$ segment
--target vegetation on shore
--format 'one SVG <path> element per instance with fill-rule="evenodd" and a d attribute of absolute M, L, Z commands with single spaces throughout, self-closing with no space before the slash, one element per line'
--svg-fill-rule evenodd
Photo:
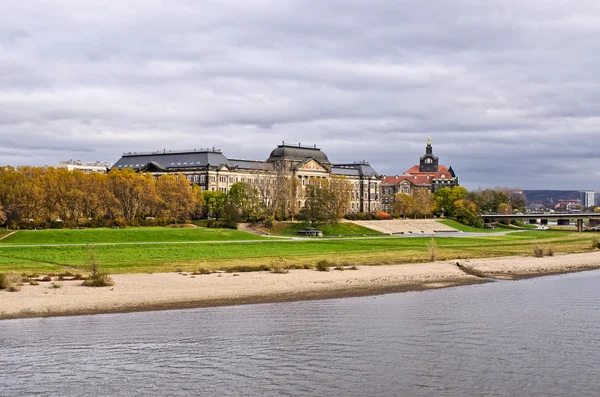
<path fill-rule="evenodd" d="M 199 267 L 209 270 L 224 269 L 242 266 L 269 266 L 273 260 L 282 258 L 288 266 L 314 265 L 321 260 L 328 260 L 332 266 L 341 265 L 367 265 L 390 264 L 430 261 L 431 255 L 427 245 L 431 243 L 431 237 L 415 238 L 378 237 L 334 239 L 312 239 L 297 241 L 249 237 L 247 242 L 214 241 L 209 232 L 220 233 L 220 230 L 206 230 L 207 234 L 193 234 L 197 229 L 151 229 L 132 229 L 132 233 L 139 230 L 138 242 L 146 237 L 151 244 L 120 244 L 110 240 L 107 245 L 100 244 L 108 234 L 98 234 L 95 249 L 97 258 L 108 273 L 133 273 L 168 272 L 180 269 L 190 272 Z M 0 272 L 13 271 L 17 272 L 62 273 L 67 271 L 86 273 L 89 259 L 84 246 L 66 245 L 74 241 L 88 242 L 89 238 L 78 237 L 90 232 L 102 232 L 102 230 L 50 231 L 46 234 L 35 231 L 21 231 L 0 242 Z M 462 258 L 495 257 L 515 255 L 532 255 L 532 245 L 536 243 L 546 247 L 552 246 L 554 253 L 586 252 L 592 249 L 592 235 L 559 231 L 524 231 L 505 235 L 490 234 L 484 237 L 444 238 L 434 238 L 436 246 L 435 260 Z M 42 243 L 44 236 L 55 245 L 27 246 L 11 243 L 12 240 L 32 242 L 32 238 L 18 235 L 39 233 L 35 243 Z M 196 237 L 197 241 L 175 242 L 171 234 L 189 231 Z M 70 241 L 65 241 L 65 236 L 55 237 L 52 233 L 71 232 Z M 205 243 L 200 243 L 202 236 L 206 237 Z M 127 228 L 118 232 L 128 232 Z"/>

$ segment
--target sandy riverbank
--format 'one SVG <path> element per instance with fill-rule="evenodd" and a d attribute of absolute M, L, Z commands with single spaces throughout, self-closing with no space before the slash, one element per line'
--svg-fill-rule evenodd
<path fill-rule="evenodd" d="M 115 283 L 114 287 L 100 288 L 82 287 L 80 281 L 63 281 L 59 289 L 50 288 L 50 283 L 41 283 L 37 286 L 24 285 L 20 292 L 0 291 L 0 319 L 124 312 L 288 301 L 369 295 L 420 290 L 481 283 L 490 281 L 467 273 L 502 279 L 515 279 L 595 269 L 600 269 L 600 251 L 589 253 L 540 258 L 526 257 L 513 257 L 485 259 L 459 260 L 461 267 L 457 266 L 455 261 L 387 266 L 363 266 L 356 270 L 321 272 L 314 270 L 293 270 L 286 274 L 273 274 L 265 272 L 241 273 L 237 275 L 227 273 L 195 276 L 172 273 L 154 274 L 130 274 L 113 276 Z"/>

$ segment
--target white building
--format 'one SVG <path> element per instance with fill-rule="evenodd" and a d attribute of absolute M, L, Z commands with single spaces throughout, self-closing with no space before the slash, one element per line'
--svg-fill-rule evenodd
<path fill-rule="evenodd" d="M 581 194 L 581 203 L 583 207 L 592 207 L 600 205 L 600 193 L 592 191 L 582 191 Z"/>
<path fill-rule="evenodd" d="M 101 161 L 89 162 L 84 162 L 80 160 L 71 160 L 65 161 L 60 161 L 58 165 L 52 167 L 59 169 L 64 168 L 70 171 L 77 170 L 82 171 L 87 174 L 98 172 L 96 173 L 105 173 L 111 167 L 111 163 Z"/>

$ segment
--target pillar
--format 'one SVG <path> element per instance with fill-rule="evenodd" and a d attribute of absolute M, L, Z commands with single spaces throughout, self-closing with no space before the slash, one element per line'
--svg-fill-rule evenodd
<path fill-rule="evenodd" d="M 577 219 L 577 231 L 579 232 L 583 232 L 583 219 Z"/>

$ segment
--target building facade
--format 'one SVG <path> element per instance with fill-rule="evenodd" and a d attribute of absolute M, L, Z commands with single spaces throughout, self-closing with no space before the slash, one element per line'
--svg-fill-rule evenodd
<path fill-rule="evenodd" d="M 107 162 L 100 161 L 90 162 L 84 162 L 80 160 L 72 160 L 60 161 L 58 165 L 53 166 L 54 168 L 61 169 L 66 169 L 70 171 L 77 170 L 81 171 L 87 174 L 96 173 L 106 173 L 112 166 Z"/>
<path fill-rule="evenodd" d="M 375 212 L 381 209 L 381 189 L 382 177 L 366 162 L 332 164 L 325 153 L 315 146 L 311 147 L 283 143 L 275 148 L 266 160 L 248 160 L 228 158 L 218 149 L 201 149 L 189 151 L 167 151 L 146 153 L 126 152 L 111 169 L 132 169 L 138 172 L 148 172 L 156 177 L 168 173 L 183 174 L 190 182 L 200 186 L 202 190 L 228 192 L 235 183 L 241 182 L 249 184 L 256 189 L 268 206 L 277 194 L 283 179 L 294 182 L 293 186 L 297 186 L 294 196 L 296 206 L 298 210 L 305 204 L 302 192 L 314 179 L 324 179 L 339 178 L 348 183 L 351 198 L 349 212 Z"/>
<path fill-rule="evenodd" d="M 414 189 L 427 189 L 433 192 L 441 188 L 459 186 L 459 179 L 452 168 L 440 165 L 438 157 L 433 154 L 433 150 L 430 137 L 428 138 L 425 153 L 420 159 L 419 165 L 415 165 L 407 170 L 401 175 L 389 176 L 383 177 L 382 184 L 382 208 L 390 213 L 397 193 L 412 194 Z"/>
<path fill-rule="evenodd" d="M 581 205 L 584 207 L 590 207 L 599 206 L 600 204 L 600 193 L 593 191 L 582 191 L 581 193 L 580 191 L 581 197 Z"/>

